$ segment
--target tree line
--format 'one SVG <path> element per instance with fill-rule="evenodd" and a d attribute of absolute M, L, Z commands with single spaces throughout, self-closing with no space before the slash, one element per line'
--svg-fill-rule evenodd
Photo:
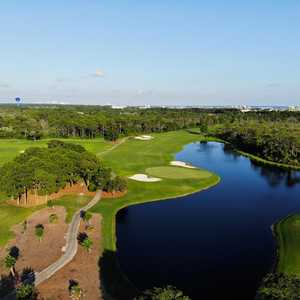
<path fill-rule="evenodd" d="M 270 161 L 298 166 L 300 165 L 300 130 L 299 123 L 283 121 L 278 122 L 260 122 L 256 120 L 254 121 L 243 121 L 223 124 L 223 126 L 215 130 L 215 135 L 228 142 L 238 149 L 258 156 Z"/>
<path fill-rule="evenodd" d="M 92 191 L 99 189 L 110 192 L 115 191 L 124 191 L 127 187 L 127 183 L 123 178 L 113 175 L 112 171 L 104 166 L 95 155 L 87 151 L 80 145 L 68 143 L 56 140 L 53 140 L 48 143 L 48 148 L 31 147 L 16 157 L 13 161 L 5 163 L 0 169 L 0 190 L 4 192 L 9 196 L 19 201 L 24 194 L 26 201 L 29 192 L 40 195 L 48 195 L 57 192 L 68 184 L 71 186 L 76 183 L 81 181 L 85 183 L 88 189 Z"/>
<path fill-rule="evenodd" d="M 299 165 L 300 131 L 300 112 L 280 111 L 271 111 L 263 110 L 244 113 L 237 109 L 207 109 L 195 108 L 173 109 L 160 107 L 145 109 L 134 107 L 129 107 L 122 109 L 114 109 L 108 106 L 80 106 L 28 105 L 17 107 L 10 105 L 0 105 L 0 138 L 24 138 L 34 140 L 44 138 L 67 137 L 91 138 L 102 137 L 107 140 L 114 141 L 120 137 L 133 135 L 193 128 L 199 128 L 202 133 L 219 137 L 234 145 L 234 147 L 275 162 L 288 164 Z"/>
<path fill-rule="evenodd" d="M 85 106 L 25 105 L 20 107 L 16 107 L 12 105 L 0 105 L 0 138 L 17 138 L 38 139 L 46 137 L 75 137 L 88 138 L 103 137 L 109 140 L 115 140 L 120 136 L 156 132 L 162 132 L 197 127 L 204 123 L 210 126 L 218 124 L 232 123 L 233 121 L 248 120 L 273 121 L 281 121 L 288 120 L 292 122 L 299 122 L 300 118 L 300 113 L 294 112 L 267 112 L 267 111 L 243 113 L 236 109 L 211 109 L 189 108 L 182 109 L 158 108 L 143 109 L 134 107 L 130 107 L 122 109 L 114 109 L 110 107 L 96 106 Z"/>

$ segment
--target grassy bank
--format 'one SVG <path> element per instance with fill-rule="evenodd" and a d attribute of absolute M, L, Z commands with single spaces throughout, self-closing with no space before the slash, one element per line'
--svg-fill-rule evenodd
<path fill-rule="evenodd" d="M 278 252 L 277 271 L 282 272 L 293 274 L 300 276 L 300 251 L 299 253 L 300 245 L 300 214 L 296 214 L 298 215 L 293 215 L 286 218 L 277 223 L 274 228 L 277 240 L 278 246 Z"/>

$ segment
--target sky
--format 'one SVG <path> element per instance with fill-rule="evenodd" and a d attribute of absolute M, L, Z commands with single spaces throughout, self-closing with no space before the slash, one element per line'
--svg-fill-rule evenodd
<path fill-rule="evenodd" d="M 20 97 L 26 102 L 85 104 L 143 105 L 147 104 L 158 105 L 300 105 L 300 0 L 262 0 L 242 1 L 232 0 L 216 1 L 186 0 L 182 1 L 168 0 L 111 1 L 103 0 L 25 0 L 2 0 L 0 4 L 0 102 L 14 102 L 15 97 Z"/>

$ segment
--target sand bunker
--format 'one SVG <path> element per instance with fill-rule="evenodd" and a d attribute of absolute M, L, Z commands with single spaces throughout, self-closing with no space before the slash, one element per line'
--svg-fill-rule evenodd
<path fill-rule="evenodd" d="M 130 177 L 127 177 L 133 180 L 144 182 L 156 182 L 161 181 L 161 178 L 153 177 L 151 177 L 145 174 L 136 174 Z"/>
<path fill-rule="evenodd" d="M 180 161 L 172 161 L 171 160 L 170 165 L 175 166 L 183 167 L 193 169 L 197 168 L 193 166 L 184 162 Z"/>
<path fill-rule="evenodd" d="M 145 141 L 153 139 L 153 137 L 148 135 L 142 135 L 140 136 L 133 137 L 136 138 L 134 139 L 141 140 Z"/>

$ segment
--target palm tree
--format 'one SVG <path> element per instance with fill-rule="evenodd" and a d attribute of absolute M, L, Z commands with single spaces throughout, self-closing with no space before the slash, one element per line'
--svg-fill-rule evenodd
<path fill-rule="evenodd" d="M 93 242 L 90 238 L 86 238 L 81 244 L 88 252 L 91 252 L 91 247 L 92 249 Z"/>
<path fill-rule="evenodd" d="M 38 298 L 38 293 L 34 285 L 35 284 L 23 283 L 16 289 L 16 299 L 19 300 L 37 300 Z"/>
<path fill-rule="evenodd" d="M 15 266 L 17 259 L 10 254 L 8 254 L 5 258 L 5 259 L 4 263 L 6 268 L 10 269 L 10 272 L 13 277 L 15 277 Z"/>
<path fill-rule="evenodd" d="M 83 295 L 83 291 L 78 282 L 74 280 L 70 280 L 69 283 L 69 291 L 70 299 L 74 300 L 78 300 L 82 299 Z"/>
<path fill-rule="evenodd" d="M 179 290 L 175 287 L 168 285 L 168 286 L 161 288 L 154 287 L 153 289 L 147 290 L 133 300 L 148 300 L 155 299 L 160 300 L 158 299 L 165 300 L 191 300 L 189 297 L 184 295 L 182 291 Z"/>
<path fill-rule="evenodd" d="M 39 224 L 35 226 L 35 234 L 38 238 L 41 243 L 42 238 L 44 234 L 44 226 L 41 224 Z"/>
<path fill-rule="evenodd" d="M 24 283 L 34 284 L 35 280 L 35 274 L 34 270 L 30 267 L 25 267 L 22 272 L 21 277 L 21 282 Z"/>
<path fill-rule="evenodd" d="M 81 233 L 79 233 L 77 239 L 80 245 L 83 247 L 89 252 L 91 251 L 91 248 L 93 244 L 93 242 L 85 232 Z"/>

